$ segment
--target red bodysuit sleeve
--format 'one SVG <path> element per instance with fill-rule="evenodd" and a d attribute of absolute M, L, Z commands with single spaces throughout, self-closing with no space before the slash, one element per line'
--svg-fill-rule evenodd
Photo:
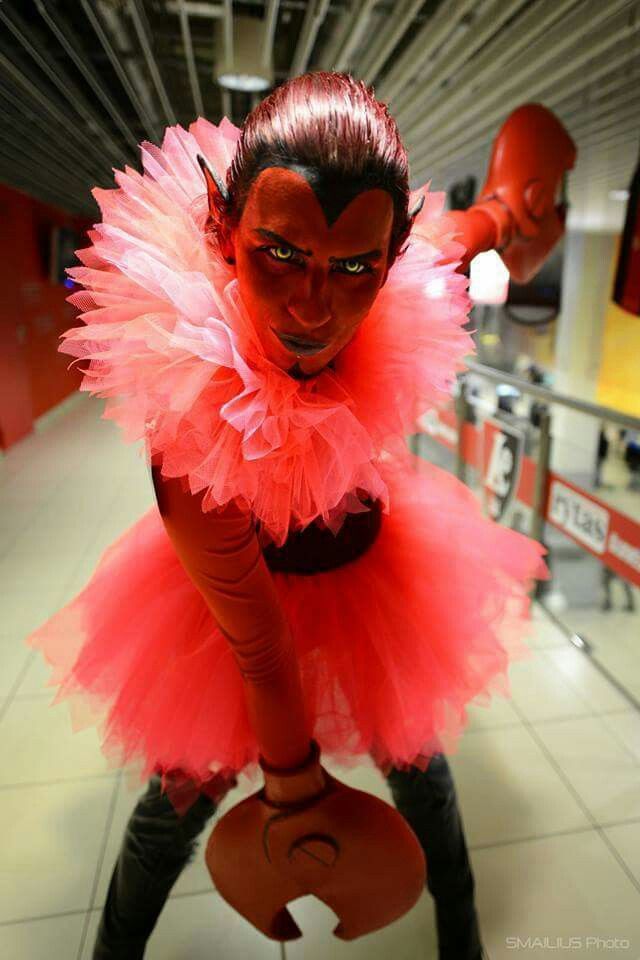
<path fill-rule="evenodd" d="M 257 738 L 262 757 L 273 767 L 290 768 L 301 764 L 309 755 L 310 739 L 305 716 L 298 664 L 289 629 L 278 599 L 271 574 L 264 560 L 251 515 L 234 505 L 204 513 L 202 509 L 202 494 L 193 496 L 181 479 L 162 478 L 158 466 L 153 466 L 152 475 L 159 508 L 166 530 L 187 573 L 202 595 L 221 629 L 229 640 L 244 681 L 250 721 Z"/>
<path fill-rule="evenodd" d="M 264 788 L 236 805 L 219 820 L 207 844 L 206 862 L 217 892 L 267 936 L 284 941 L 301 935 L 285 905 L 303 894 L 317 894 L 339 917 L 338 935 L 348 940 L 390 923 L 413 906 L 425 885 L 425 860 L 416 838 L 400 815 L 381 800 L 352 789 L 326 774 L 320 764 L 318 747 L 311 748 L 295 650 L 270 572 L 265 563 L 251 516 L 235 506 L 203 513 L 201 495 L 192 495 L 182 479 L 163 480 L 157 467 L 152 470 L 157 499 L 165 528 L 188 575 L 200 591 L 232 647 L 244 680 L 249 713 L 263 759 Z"/>

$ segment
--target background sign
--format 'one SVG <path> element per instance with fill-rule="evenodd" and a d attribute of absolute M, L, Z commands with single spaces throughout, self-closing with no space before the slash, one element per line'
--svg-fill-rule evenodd
<path fill-rule="evenodd" d="M 544 518 L 620 576 L 640 588 L 640 524 L 602 500 L 572 483 L 562 476 L 549 471 Z M 482 471 L 483 487 L 490 514 L 497 520 L 509 520 L 505 515 L 517 499 L 518 509 L 526 511 L 533 506 L 536 466 L 531 457 L 524 455 L 524 435 L 511 425 L 499 420 L 486 420 L 481 431 L 470 423 L 463 424 L 463 455 L 466 463 Z M 457 429 L 455 411 L 440 407 L 424 415 L 419 423 L 425 432 L 450 449 L 456 449 Z M 526 527 L 513 524 L 526 532 Z"/>
<path fill-rule="evenodd" d="M 550 522 L 620 576 L 640 587 L 640 525 L 608 504 L 564 479 L 552 473 L 547 504 L 546 517 Z"/>
<path fill-rule="evenodd" d="M 489 419 L 484 421 L 484 468 L 483 483 L 488 513 L 495 520 L 502 519 L 513 500 L 519 485 L 524 445 L 524 438 L 521 432 L 509 424 L 501 421 Z"/>

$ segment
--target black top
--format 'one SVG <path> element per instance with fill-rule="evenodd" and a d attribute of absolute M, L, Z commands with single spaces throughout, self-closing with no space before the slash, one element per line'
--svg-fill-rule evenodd
<path fill-rule="evenodd" d="M 335 534 L 328 529 L 312 523 L 301 531 L 292 532 L 282 546 L 278 548 L 273 542 L 262 549 L 268 566 L 273 571 L 309 575 L 329 571 L 357 559 L 372 545 L 378 534 L 381 523 L 381 504 L 377 501 L 366 500 L 364 504 L 370 508 L 362 513 L 347 513 L 339 531 Z"/>
<path fill-rule="evenodd" d="M 381 522 L 381 504 L 366 498 L 363 502 L 369 509 L 360 513 L 347 513 L 340 529 L 336 534 L 314 522 L 302 530 L 290 533 L 281 548 L 271 543 L 262 549 L 266 562 L 271 571 L 308 575 L 329 571 L 357 559 L 373 544 L 379 531 Z M 304 374 L 297 362 L 286 372 L 293 378 L 299 380 L 313 379 L 318 373 Z M 334 364 L 331 360 L 327 367 L 334 370 Z"/>

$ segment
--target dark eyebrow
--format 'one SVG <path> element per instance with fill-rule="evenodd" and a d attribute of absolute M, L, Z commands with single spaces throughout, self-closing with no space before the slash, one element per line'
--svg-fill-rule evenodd
<path fill-rule="evenodd" d="M 346 260 L 359 260 L 361 259 L 376 260 L 381 258 L 382 252 L 378 248 L 370 251 L 362 253 L 349 255 L 341 258 L 332 257 L 328 258 L 330 262 L 343 262 Z"/>
<path fill-rule="evenodd" d="M 257 228 L 256 232 L 266 238 L 284 246 L 288 247 L 294 251 L 307 257 L 312 256 L 312 251 L 303 249 L 297 246 L 288 240 L 269 230 L 261 228 Z"/>

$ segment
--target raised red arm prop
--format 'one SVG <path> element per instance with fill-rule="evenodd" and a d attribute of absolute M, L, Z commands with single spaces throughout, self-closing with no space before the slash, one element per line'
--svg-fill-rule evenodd
<path fill-rule="evenodd" d="M 564 127 L 551 111 L 539 104 L 525 104 L 514 111 L 504 123 L 495 140 L 486 181 L 475 204 L 466 211 L 452 211 L 447 215 L 455 220 L 460 232 L 458 239 L 465 245 L 467 251 L 460 269 L 465 270 L 475 255 L 486 250 L 497 249 L 516 283 L 526 283 L 536 274 L 563 233 L 566 213 L 565 204 L 555 202 L 565 174 L 575 163 L 576 147 Z"/>
<path fill-rule="evenodd" d="M 204 514 L 201 495 L 193 496 L 180 480 L 164 480 L 154 465 L 153 480 L 163 522 L 184 567 L 203 596 L 230 643 L 244 679 L 248 710 L 263 759 L 265 788 L 236 806 L 220 820 L 207 843 L 206 861 L 217 891 L 240 913 L 267 936 L 284 941 L 301 935 L 285 904 L 301 895 L 316 894 L 341 918 L 335 934 L 349 940 L 379 928 L 402 916 L 418 900 L 425 883 L 425 858 L 414 834 L 396 811 L 381 800 L 348 787 L 328 775 L 320 765 L 317 747 L 310 741 L 294 647 L 249 515 L 234 506 Z"/>

